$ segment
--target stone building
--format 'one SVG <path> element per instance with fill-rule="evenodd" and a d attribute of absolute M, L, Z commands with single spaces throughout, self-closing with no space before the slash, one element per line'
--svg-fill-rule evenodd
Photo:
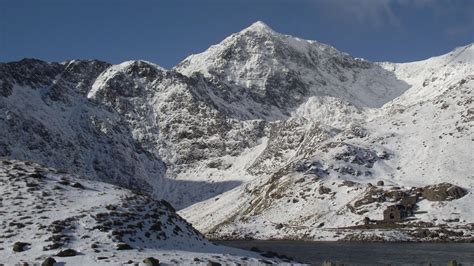
<path fill-rule="evenodd" d="M 398 205 L 393 205 L 386 207 L 388 208 L 384 210 L 384 221 L 389 222 L 398 222 L 402 220 L 404 218 L 408 216 L 405 206 L 404 206 L 400 204 L 396 204 Z"/>

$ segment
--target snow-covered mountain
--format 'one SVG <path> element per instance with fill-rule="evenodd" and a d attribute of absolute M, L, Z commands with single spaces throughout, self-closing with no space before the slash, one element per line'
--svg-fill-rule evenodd
<path fill-rule="evenodd" d="M 374 63 L 353 59 L 326 46 L 275 33 L 262 23 L 256 23 L 249 28 L 228 38 L 221 43 L 198 55 L 192 55 L 176 68 L 189 76 L 194 71 L 252 90 L 259 88 L 265 92 L 265 79 L 269 74 L 290 68 L 300 75 L 296 77 L 309 89 L 312 83 L 306 77 L 316 77 L 334 82 L 315 86 L 301 101 L 291 101 L 291 96 L 285 95 L 295 110 L 287 120 L 270 123 L 271 129 L 265 140 L 264 149 L 256 159 L 250 158 L 247 170 L 256 177 L 238 188 L 183 210 L 182 214 L 202 231 L 217 237 L 227 237 L 331 239 L 420 239 L 419 232 L 427 229 L 436 232 L 447 226 L 466 231 L 465 239 L 472 238 L 473 214 L 471 210 L 473 179 L 473 106 L 472 99 L 474 60 L 473 44 L 459 48 L 448 54 L 418 62 L 402 64 Z M 409 229 L 403 231 L 382 224 L 384 210 L 410 196 L 416 197 L 416 203 L 405 223 Z M 444 182 L 461 187 L 468 194 L 461 199 L 450 202 L 434 202 L 424 199 L 423 190 L 428 191 L 435 185 Z M 299 56 L 301 64 L 291 63 L 292 57 L 282 56 L 284 48 L 306 56 Z M 305 63 L 312 48 L 324 50 L 321 56 L 311 64 Z M 362 225 L 365 217 L 371 220 L 368 230 L 341 230 L 337 229 Z M 353 80 L 327 78 L 339 68 L 342 76 L 352 76 Z M 428 234 L 424 239 L 449 238 L 449 232 Z M 327 63 L 341 58 L 354 63 L 336 67 Z M 270 88 L 293 92 L 291 87 L 278 84 Z M 359 200 L 378 196 L 377 200 L 360 205 Z M 371 186 L 381 181 L 385 184 L 378 189 Z M 332 97 L 338 100 L 336 105 L 325 100 Z M 262 44 L 279 48 L 261 49 Z M 227 56 L 226 50 L 234 51 L 234 56 Z M 319 64 L 324 71 L 316 71 Z M 461 233 L 452 233 L 455 239 Z M 405 196 L 391 197 L 394 193 Z M 387 230 L 381 232 L 372 228 Z"/>
<path fill-rule="evenodd" d="M 197 71 L 207 77 L 216 78 L 228 84 L 236 85 L 247 91 L 251 91 L 256 97 L 250 100 L 272 107 L 268 113 L 258 107 L 254 116 L 268 120 L 284 119 L 288 117 L 294 108 L 298 107 L 311 96 L 324 96 L 337 99 L 361 107 L 379 107 L 400 94 L 408 87 L 397 80 L 393 74 L 374 64 L 361 59 L 357 59 L 330 46 L 314 41 L 305 40 L 277 33 L 262 22 L 256 22 L 246 29 L 227 38 L 220 43 L 197 55 L 192 55 L 179 64 L 175 69 L 179 72 L 189 76 Z"/>
<path fill-rule="evenodd" d="M 149 190 L 158 178 L 164 177 L 165 166 L 159 159 L 140 147 L 139 143 L 133 139 L 129 129 L 116 112 L 88 101 L 86 95 L 96 77 L 110 65 L 100 61 L 74 61 L 62 63 L 48 63 L 37 60 L 26 59 L 19 62 L 0 64 L 0 78 L 2 93 L 0 100 L 0 155 L 17 159 L 30 160 L 92 178 L 125 186 Z"/>
<path fill-rule="evenodd" d="M 277 33 L 262 22 L 234 34 L 200 54 L 190 56 L 171 70 L 143 61 L 130 61 L 115 65 L 94 61 L 73 61 L 59 64 L 28 60 L 0 65 L 0 137 L 0 155 L 18 159 L 34 160 L 50 166 L 68 169 L 93 178 L 132 188 L 140 186 L 156 198 L 169 200 L 189 222 L 203 233 L 216 237 L 242 238 L 343 239 L 443 239 L 471 239 L 473 234 L 474 215 L 472 211 L 474 106 L 472 100 L 474 84 L 474 45 L 461 47 L 448 54 L 413 63 L 377 63 L 355 58 L 330 46 Z"/>

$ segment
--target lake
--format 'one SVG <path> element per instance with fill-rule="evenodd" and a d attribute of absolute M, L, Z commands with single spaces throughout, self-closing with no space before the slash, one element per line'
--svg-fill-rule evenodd
<path fill-rule="evenodd" d="M 474 243 L 377 243 L 355 242 L 322 242 L 300 241 L 263 241 L 253 240 L 249 241 L 241 240 L 236 240 L 232 241 L 213 241 L 220 244 L 249 250 L 250 248 L 255 247 L 262 251 L 272 251 L 292 257 L 296 260 L 306 263 L 318 265 L 327 260 L 336 263 L 342 263 L 346 265 L 425 265 L 442 265 L 446 266 L 449 260 L 455 260 L 463 265 L 474 265 Z"/>

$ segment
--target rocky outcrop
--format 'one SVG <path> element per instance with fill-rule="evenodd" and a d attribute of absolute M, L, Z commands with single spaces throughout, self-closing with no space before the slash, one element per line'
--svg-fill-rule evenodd
<path fill-rule="evenodd" d="M 422 188 L 422 196 L 428 200 L 433 201 L 448 201 L 457 199 L 461 198 L 467 194 L 466 190 L 458 186 L 448 183 L 441 183 L 434 185 L 426 186 Z"/>

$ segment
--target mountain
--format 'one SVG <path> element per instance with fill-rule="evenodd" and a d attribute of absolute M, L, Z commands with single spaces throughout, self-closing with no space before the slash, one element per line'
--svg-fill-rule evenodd
<path fill-rule="evenodd" d="M 142 190 L 156 199 L 165 199 L 178 209 L 178 213 L 204 234 L 217 238 L 234 238 L 332 240 L 446 240 L 467 241 L 473 238 L 474 213 L 469 209 L 473 185 L 473 105 L 472 100 L 474 57 L 473 44 L 459 48 L 448 54 L 413 63 L 371 62 L 353 57 L 327 45 L 277 33 L 262 22 L 257 22 L 197 55 L 192 55 L 170 70 L 146 61 L 129 61 L 116 65 L 95 61 L 77 61 L 54 63 L 31 60 L 0 64 L 0 124 L 0 155 L 23 160 L 31 160 L 120 186 Z"/>
<path fill-rule="evenodd" d="M 88 101 L 86 95 L 98 75 L 111 65 L 98 61 L 75 61 L 60 63 L 49 63 L 32 59 L 26 59 L 18 62 L 0 64 L 1 89 L 0 106 L 0 156 L 33 161 L 79 174 L 91 178 L 132 188 L 140 188 L 150 192 L 149 186 L 164 176 L 165 166 L 160 160 L 145 150 L 133 139 L 129 129 L 125 126 L 122 118 L 114 111 Z"/>
<path fill-rule="evenodd" d="M 473 116 L 472 92 L 473 86 L 474 51 L 472 43 L 445 55 L 418 62 L 401 64 L 364 62 L 365 68 L 353 63 L 346 69 L 340 67 L 343 76 L 354 76 L 355 82 L 347 82 L 344 92 L 353 91 L 348 98 L 337 95 L 340 91 L 334 85 L 326 95 L 321 89 L 298 103 L 294 109 L 299 110 L 313 108 L 314 112 L 295 112 L 286 120 L 271 123 L 271 129 L 265 140 L 265 147 L 257 158 L 249 160 L 247 170 L 255 176 L 251 181 L 224 194 L 182 210 L 181 214 L 196 225 L 198 229 L 214 237 L 274 239 L 284 239 L 407 240 L 460 239 L 472 239 L 473 214 L 468 207 L 472 199 L 473 147 L 472 138 Z M 176 68 L 186 74 L 196 72 L 250 89 L 259 88 L 265 92 L 266 74 L 293 66 L 297 73 L 309 72 L 319 74 L 315 69 L 307 70 L 309 64 L 291 64 L 292 58 L 283 56 L 281 50 L 288 49 L 298 54 L 303 49 L 295 49 L 293 43 L 298 41 L 310 46 L 315 42 L 301 40 L 275 33 L 262 23 L 256 23 L 249 28 L 228 38 L 221 43 L 198 55 L 192 55 Z M 385 219 L 384 215 L 393 205 L 404 209 L 403 230 Z M 446 194 L 449 189 L 462 191 L 456 200 L 431 201 L 428 195 L 433 190 Z M 366 78 L 370 78 L 373 94 L 385 96 L 379 103 L 373 98 L 364 105 L 367 87 L 356 85 Z M 331 106 L 323 100 L 327 97 L 335 97 L 340 103 L 334 112 L 324 112 Z M 361 118 L 354 121 L 333 122 L 344 115 Z M 340 53 L 328 48 L 330 52 L 323 53 L 329 58 L 340 57 Z M 272 47 L 278 42 L 277 49 L 264 50 L 258 44 L 268 44 Z M 222 56 L 227 49 L 240 52 L 234 56 Z M 278 84 L 272 87 L 288 92 L 290 88 Z M 344 112 L 347 106 L 354 106 L 358 112 Z M 369 75 L 364 73 L 365 69 L 378 70 Z M 454 232 L 445 232 L 445 226 L 454 228 Z M 330 65 L 324 63 L 322 69 L 332 69 Z M 271 69 L 270 58 L 278 67 Z M 252 77 L 258 77 L 254 81 L 263 83 L 254 86 Z M 312 66 L 325 61 L 319 59 Z M 411 200 L 410 206 L 402 206 Z M 437 190 L 440 183 L 443 189 Z M 381 232 L 373 229 L 386 229 Z"/>
<path fill-rule="evenodd" d="M 301 114 L 303 110 L 297 109 L 310 98 L 315 97 L 323 101 L 320 105 L 324 105 L 324 101 L 342 102 L 359 107 L 379 107 L 388 101 L 398 96 L 407 89 L 407 85 L 398 81 L 392 72 L 386 71 L 378 65 L 362 59 L 358 59 L 337 50 L 333 47 L 314 41 L 309 41 L 278 33 L 274 31 L 262 22 L 256 22 L 246 29 L 229 37 L 200 54 L 190 56 L 175 67 L 177 71 L 189 76 L 197 72 L 207 77 L 219 79 L 227 84 L 236 85 L 243 91 L 252 93 L 253 98 L 249 100 L 259 103 L 253 111 L 256 118 L 263 118 L 270 121 L 289 118 L 294 112 Z M 248 107 L 244 101 L 242 108 Z M 309 117 L 320 119 L 322 117 Z"/>
<path fill-rule="evenodd" d="M 157 201 L 145 195 L 116 186 L 95 181 L 80 179 L 73 175 L 27 161 L 7 160 L 1 159 L 0 164 L 0 187 L 1 195 L 0 208 L 2 219 L 0 226 L 0 247 L 1 262 L 9 265 L 31 263 L 38 265 L 44 261 L 53 259 L 58 263 L 76 265 L 137 264 L 153 258 L 167 264 L 216 263 L 229 263 L 247 265 L 256 265 L 273 262 L 282 263 L 280 259 L 265 258 L 255 253 L 216 245 L 208 241 L 188 223 L 179 216 L 167 201 Z"/>

